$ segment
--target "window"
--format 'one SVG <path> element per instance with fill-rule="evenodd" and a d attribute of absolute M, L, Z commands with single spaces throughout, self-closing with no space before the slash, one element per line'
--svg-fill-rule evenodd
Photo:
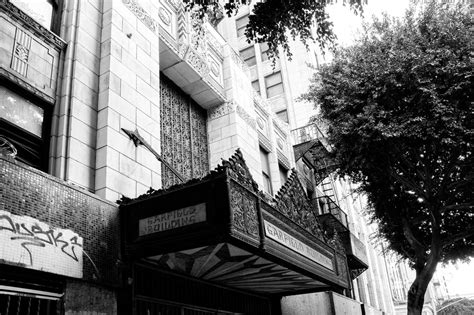
<path fill-rule="evenodd" d="M 261 55 L 261 60 L 264 61 L 268 60 L 269 58 L 268 53 L 269 47 L 267 43 L 261 43 L 259 44 Z"/>
<path fill-rule="evenodd" d="M 249 67 L 256 65 L 255 49 L 253 45 L 249 47 L 240 51 L 240 54 L 243 59 Z"/>
<path fill-rule="evenodd" d="M 10 2 L 26 13 L 40 24 L 46 28 L 50 30 L 54 30 L 56 22 L 56 12 L 58 12 L 58 1 L 50 0 L 10 0 Z"/>
<path fill-rule="evenodd" d="M 279 165 L 279 169 L 281 185 L 283 186 L 286 181 L 288 178 L 288 169 L 282 165 L 280 163 Z"/>
<path fill-rule="evenodd" d="M 262 171 L 263 187 L 264 192 L 265 192 L 271 195 L 273 194 L 272 189 L 270 173 L 269 158 L 269 153 L 266 151 L 261 147 L 260 148 L 260 154 Z"/>
<path fill-rule="evenodd" d="M 283 94 L 284 90 L 283 87 L 281 73 L 277 72 L 265 77 L 265 81 L 267 98 L 270 98 L 277 95 Z"/>
<path fill-rule="evenodd" d="M 288 114 L 287 110 L 286 109 L 281 111 L 280 111 L 276 113 L 277 117 L 281 119 L 283 121 L 287 123 L 289 123 Z"/>
<path fill-rule="evenodd" d="M 257 80 L 253 81 L 252 82 L 252 86 L 255 91 L 259 93 L 257 94 L 260 94 L 260 86 L 258 78 Z"/>
<path fill-rule="evenodd" d="M 248 24 L 249 20 L 249 15 L 246 15 L 236 20 L 236 27 L 237 37 L 239 37 L 244 36 L 246 25 Z"/>
<path fill-rule="evenodd" d="M 48 147 L 48 138 L 50 115 L 43 107 L 37 105 L 31 101 L 26 99 L 13 91 L 3 86 L 0 86 L 0 135 L 12 144 L 17 149 L 17 159 L 25 163 L 46 171 Z"/>

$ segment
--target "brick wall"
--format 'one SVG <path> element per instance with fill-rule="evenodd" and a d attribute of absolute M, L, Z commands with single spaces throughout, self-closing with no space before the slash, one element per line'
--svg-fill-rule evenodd
<path fill-rule="evenodd" d="M 107 289 L 88 284 L 73 281 L 67 282 L 64 304 L 65 315 L 108 315 L 117 314 L 116 296 L 114 292 Z"/>
<path fill-rule="evenodd" d="M 52 227 L 71 230 L 83 237 L 83 246 L 85 254 L 83 258 L 83 279 L 111 285 L 118 285 L 118 263 L 120 242 L 119 235 L 118 208 L 115 204 L 105 201 L 86 191 L 64 182 L 54 177 L 15 161 L 0 156 L 0 209 L 15 215 L 32 217 L 45 223 Z M 96 271 L 90 260 L 95 264 L 98 271 Z"/>

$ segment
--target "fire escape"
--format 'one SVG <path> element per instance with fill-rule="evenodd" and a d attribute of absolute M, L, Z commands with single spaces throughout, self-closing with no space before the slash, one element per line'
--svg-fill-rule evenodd
<path fill-rule="evenodd" d="M 368 258 L 364 243 L 351 231 L 346 213 L 341 208 L 336 201 L 333 185 L 330 175 L 335 170 L 336 166 L 330 159 L 331 146 L 322 132 L 314 123 L 294 130 L 292 132 L 294 144 L 295 162 L 302 161 L 312 169 L 313 179 L 314 186 L 320 185 L 322 192 L 316 189 L 312 201 L 319 220 L 328 235 L 332 237 L 336 232 L 344 247 L 352 280 L 356 278 L 368 268 Z"/>

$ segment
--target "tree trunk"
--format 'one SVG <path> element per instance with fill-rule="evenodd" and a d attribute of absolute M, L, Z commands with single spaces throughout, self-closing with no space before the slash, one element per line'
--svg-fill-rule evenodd
<path fill-rule="evenodd" d="M 420 272 L 416 271 L 416 277 L 410 288 L 408 292 L 407 311 L 407 315 L 421 315 L 423 307 L 424 301 L 424 296 L 427 289 L 428 285 L 432 278 L 436 267 L 437 263 L 433 266 L 423 268 Z"/>

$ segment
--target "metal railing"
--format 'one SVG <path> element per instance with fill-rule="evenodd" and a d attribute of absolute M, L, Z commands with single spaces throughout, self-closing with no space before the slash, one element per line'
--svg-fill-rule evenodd
<path fill-rule="evenodd" d="M 330 197 L 326 196 L 320 196 L 322 197 L 317 197 L 313 199 L 313 203 L 317 206 L 320 215 L 327 214 L 331 214 L 336 218 L 347 228 L 349 228 L 348 226 L 348 222 L 347 215 Z"/>
<path fill-rule="evenodd" d="M 313 140 L 318 140 L 324 146 L 326 150 L 330 152 L 332 149 L 328 142 L 326 137 L 318 127 L 317 125 L 313 123 L 293 130 L 291 132 L 294 144 L 296 145 L 307 142 Z"/>

